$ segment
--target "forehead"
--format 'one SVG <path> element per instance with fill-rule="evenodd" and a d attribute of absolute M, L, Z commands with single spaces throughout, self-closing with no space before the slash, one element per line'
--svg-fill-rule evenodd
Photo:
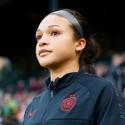
<path fill-rule="evenodd" d="M 51 25 L 58 25 L 60 27 L 65 28 L 70 26 L 71 25 L 67 19 L 63 17 L 56 15 L 49 15 L 45 17 L 41 22 L 38 28 L 39 29 L 44 29 L 42 28 L 47 27 Z"/>

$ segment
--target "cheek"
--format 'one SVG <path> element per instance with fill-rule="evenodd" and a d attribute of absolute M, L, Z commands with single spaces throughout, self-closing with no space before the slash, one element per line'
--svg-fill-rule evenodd
<path fill-rule="evenodd" d="M 36 44 L 35 51 L 36 56 L 38 52 L 38 48 Z"/>
<path fill-rule="evenodd" d="M 35 53 L 38 58 L 38 48 L 36 44 Z"/>
<path fill-rule="evenodd" d="M 67 48 L 72 48 L 74 46 L 74 42 L 71 38 L 70 39 L 71 35 L 66 35 L 59 38 L 59 39 L 54 42 L 54 45 L 55 43 L 58 47 L 58 48 L 62 49 L 62 48 L 66 49 Z"/>
<path fill-rule="evenodd" d="M 55 48 L 57 56 L 59 57 L 60 55 L 60 57 L 63 56 L 69 56 L 75 53 L 75 50 L 73 45 L 68 43 L 63 43 L 61 44 L 57 47 Z M 60 47 L 59 48 L 59 46 L 60 46 Z"/>

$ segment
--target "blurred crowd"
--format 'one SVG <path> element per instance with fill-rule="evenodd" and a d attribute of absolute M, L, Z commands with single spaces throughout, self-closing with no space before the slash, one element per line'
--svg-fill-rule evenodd
<path fill-rule="evenodd" d="M 95 64 L 95 66 L 96 74 L 102 77 L 103 77 L 108 80 L 117 87 L 117 88 L 122 95 L 122 96 L 125 100 L 125 54 L 124 52 L 121 52 L 117 53 L 113 53 L 110 58 L 110 61 L 108 63 L 105 61 L 101 61 Z"/>
<path fill-rule="evenodd" d="M 12 65 L 10 60 L 6 57 L 0 57 L 0 125 L 22 125 L 24 113 L 27 106 L 31 101 L 33 98 L 35 96 L 39 94 L 44 90 L 46 86 L 45 86 L 44 82 L 48 76 L 42 76 L 42 74 L 38 77 L 34 76 L 30 76 L 26 79 L 20 78 L 20 77 L 14 81 L 12 78 L 13 73 L 12 72 Z M 106 79 L 111 81 L 111 83 L 115 85 L 118 89 L 124 100 L 125 100 L 125 53 L 123 52 L 118 53 L 114 52 L 110 57 L 110 59 L 109 61 L 105 60 L 100 60 L 94 63 L 95 70 L 97 75 L 102 77 Z M 11 80 L 8 81 L 7 79 L 11 79 Z M 6 83 L 8 82 L 9 84 Z"/>

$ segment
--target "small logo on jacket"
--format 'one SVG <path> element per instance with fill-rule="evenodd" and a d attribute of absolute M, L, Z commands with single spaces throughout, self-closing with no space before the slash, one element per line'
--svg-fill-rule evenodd
<path fill-rule="evenodd" d="M 33 114 L 33 112 L 29 112 L 28 117 L 31 118 L 32 118 Z"/>
<path fill-rule="evenodd" d="M 71 111 L 76 104 L 77 100 L 76 96 L 74 95 L 69 95 L 71 96 L 63 100 L 60 106 L 62 111 L 67 112 Z"/>
<path fill-rule="evenodd" d="M 31 119 L 35 114 L 38 109 L 36 109 L 33 111 L 28 113 L 28 117 Z"/>

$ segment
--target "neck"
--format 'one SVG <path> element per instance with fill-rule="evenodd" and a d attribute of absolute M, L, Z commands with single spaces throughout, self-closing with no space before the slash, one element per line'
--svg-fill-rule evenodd
<path fill-rule="evenodd" d="M 52 69 L 50 69 L 51 81 L 54 81 L 57 77 L 60 78 L 64 76 L 66 74 L 73 72 L 78 72 L 79 70 L 79 63 L 75 62 L 70 63 L 72 62 L 68 63 L 68 61 L 66 64 Z"/>

